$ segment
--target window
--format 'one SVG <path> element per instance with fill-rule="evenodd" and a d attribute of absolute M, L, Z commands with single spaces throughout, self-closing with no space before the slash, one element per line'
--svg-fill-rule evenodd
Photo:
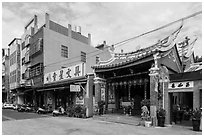
<path fill-rule="evenodd" d="M 25 63 L 25 57 L 23 57 L 22 60 L 22 65 L 26 64 Z"/>
<path fill-rule="evenodd" d="M 81 60 L 82 62 L 86 62 L 86 53 L 81 51 Z"/>
<path fill-rule="evenodd" d="M 22 74 L 22 79 L 25 79 L 25 73 Z"/>
<path fill-rule="evenodd" d="M 12 66 L 15 62 L 16 64 L 16 51 L 14 52 L 10 55 L 10 66 Z"/>
<path fill-rule="evenodd" d="M 30 61 L 29 54 L 29 50 L 27 50 L 27 52 L 25 54 L 25 63 L 29 62 Z"/>
<path fill-rule="evenodd" d="M 37 76 L 41 74 L 42 74 L 43 68 L 43 66 L 41 62 L 40 64 L 38 64 L 32 67 L 29 71 L 29 77 L 32 77 Z"/>
<path fill-rule="evenodd" d="M 10 83 L 12 83 L 16 82 L 16 70 L 15 70 L 11 72 L 10 75 Z"/>
<path fill-rule="evenodd" d="M 26 41 L 22 42 L 22 51 L 25 47 L 25 42 Z"/>
<path fill-rule="evenodd" d="M 61 56 L 67 58 L 68 58 L 68 47 L 63 45 L 61 45 Z"/>
<path fill-rule="evenodd" d="M 43 44 L 43 40 L 44 39 L 40 38 L 32 44 L 30 48 L 30 56 L 31 56 L 42 50 Z"/>

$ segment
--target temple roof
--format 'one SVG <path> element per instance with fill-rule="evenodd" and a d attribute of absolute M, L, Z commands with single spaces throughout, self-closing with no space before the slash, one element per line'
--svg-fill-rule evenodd
<path fill-rule="evenodd" d="M 92 67 L 97 69 L 102 68 L 112 68 L 125 65 L 136 61 L 142 59 L 151 55 L 157 51 L 157 46 L 155 43 L 155 45 L 145 48 L 137 50 L 133 52 L 125 53 L 113 53 L 113 54 L 112 58 L 108 61 L 104 62 L 100 62 L 100 63 Z"/>
<path fill-rule="evenodd" d="M 169 51 L 174 47 L 176 43 L 175 44 L 175 39 L 176 39 L 179 32 L 182 27 L 182 24 L 179 28 L 168 36 L 163 39 L 159 40 L 158 42 L 151 46 L 141 49 L 132 52 L 126 53 L 114 53 L 110 51 L 112 55 L 112 56 L 109 60 L 105 61 L 98 61 L 100 62 L 96 65 L 92 66 L 92 68 L 97 69 L 113 68 L 116 67 L 125 65 L 142 59 L 152 55 L 157 52 L 164 53 L 167 51 Z"/>
<path fill-rule="evenodd" d="M 187 69 L 183 72 L 191 72 L 195 71 L 202 70 L 202 62 L 198 62 L 198 63 L 191 64 L 191 66 Z"/>

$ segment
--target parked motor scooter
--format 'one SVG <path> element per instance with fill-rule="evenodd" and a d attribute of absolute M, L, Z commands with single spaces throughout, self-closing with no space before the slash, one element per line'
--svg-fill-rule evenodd
<path fill-rule="evenodd" d="M 46 114 L 48 112 L 46 110 L 40 107 L 39 107 L 37 111 L 35 111 L 39 114 Z"/>
<path fill-rule="evenodd" d="M 17 108 L 17 111 L 20 112 L 25 112 L 26 108 L 26 106 L 27 105 L 23 104 L 21 106 Z"/>
<path fill-rule="evenodd" d="M 30 107 L 32 106 L 26 106 L 25 108 L 25 112 L 32 112 L 34 110 Z"/>
<path fill-rule="evenodd" d="M 65 112 L 63 107 L 59 107 L 59 108 L 53 111 L 52 114 L 53 116 L 66 115 L 68 114 Z"/>

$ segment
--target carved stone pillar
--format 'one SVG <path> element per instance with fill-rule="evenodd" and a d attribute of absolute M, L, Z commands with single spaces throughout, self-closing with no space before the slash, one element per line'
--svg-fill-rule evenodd
<path fill-rule="evenodd" d="M 152 119 L 152 122 L 153 126 L 157 126 L 157 119 L 156 114 L 158 103 L 158 88 L 159 72 L 159 68 L 155 67 L 150 69 L 150 75 L 149 73 L 150 79 L 150 115 Z"/>
<path fill-rule="evenodd" d="M 151 66 L 153 67 L 149 69 L 150 73 L 149 75 L 150 77 L 150 115 L 152 119 L 152 124 L 153 126 L 157 126 L 157 118 L 156 113 L 158 105 L 158 92 L 159 76 L 159 71 L 160 69 L 158 67 L 158 59 L 160 58 L 159 53 L 157 53 L 153 55 L 154 59 L 154 66 Z"/>
<path fill-rule="evenodd" d="M 95 79 L 94 77 L 95 91 L 95 103 L 99 103 L 97 102 L 101 101 L 102 96 L 101 95 L 101 90 L 105 90 L 104 89 L 106 90 L 106 80 L 102 78 L 96 77 Z"/>
<path fill-rule="evenodd" d="M 170 103 L 168 89 L 169 79 L 169 75 L 168 70 L 165 66 L 161 66 L 160 69 L 160 76 L 159 81 L 161 86 L 162 86 L 161 90 L 162 96 L 162 108 L 166 110 L 166 113 L 165 124 L 170 124 Z"/>

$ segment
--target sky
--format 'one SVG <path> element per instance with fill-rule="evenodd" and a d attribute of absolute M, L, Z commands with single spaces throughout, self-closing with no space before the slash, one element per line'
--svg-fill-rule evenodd
<path fill-rule="evenodd" d="M 73 26 L 81 26 L 81 34 L 87 36 L 90 32 L 92 41 L 92 46 L 96 46 L 104 41 L 109 45 L 112 45 L 122 41 L 136 36 L 157 28 L 179 19 L 187 16 L 202 10 L 202 2 L 166 2 L 162 3 L 156 2 L 104 2 L 66 2 L 36 2 L 38 3 L 30 2 L 2 2 L 2 47 L 6 48 L 9 43 L 16 37 L 21 37 L 24 31 L 25 24 L 36 14 L 38 17 L 38 27 L 42 26 L 45 22 L 45 14 L 46 12 L 50 14 L 50 19 L 66 27 L 70 24 Z M 181 25 L 181 21 L 167 28 L 166 28 L 144 36 L 122 45 L 115 45 L 115 52 L 120 52 L 122 48 L 124 52 L 129 52 L 152 45 L 159 40 L 167 36 Z M 196 36 L 198 39 L 194 46 L 195 55 L 202 56 L 202 13 L 183 22 L 183 27 L 178 37 L 177 42 L 184 40 L 184 36 L 189 36 L 192 41 Z"/>

